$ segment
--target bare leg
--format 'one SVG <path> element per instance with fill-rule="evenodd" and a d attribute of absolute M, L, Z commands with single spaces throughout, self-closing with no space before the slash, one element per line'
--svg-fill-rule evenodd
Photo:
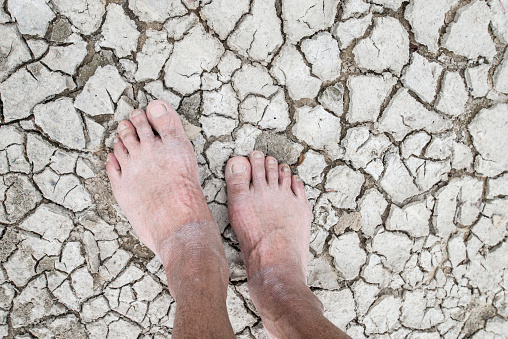
<path fill-rule="evenodd" d="M 246 266 L 250 293 L 253 301 L 261 316 L 266 330 L 271 338 L 349 338 L 324 317 L 321 303 L 306 285 L 306 271 L 312 214 L 302 183 L 296 175 L 292 177 L 288 165 L 279 165 L 274 157 L 265 157 L 262 152 L 254 151 L 249 155 L 249 159 L 242 157 L 231 158 L 226 167 L 226 176 L 230 222 L 238 238 Z"/>
<path fill-rule="evenodd" d="M 110 154 L 107 169 L 114 195 L 140 239 L 148 247 L 160 258 L 166 270 L 169 290 L 177 302 L 177 308 L 173 334 L 173 338 L 235 338 L 227 313 L 226 299 L 229 271 L 218 228 L 207 205 L 200 186 L 197 163 L 191 144 L 186 136 L 177 114 L 170 105 L 162 101 L 154 101 L 147 108 L 148 115 L 141 110 L 136 110 L 131 114 L 130 121 L 124 121 L 119 124 L 118 131 L 120 138 L 114 145 L 114 154 Z M 159 134 L 154 134 L 152 128 Z"/>

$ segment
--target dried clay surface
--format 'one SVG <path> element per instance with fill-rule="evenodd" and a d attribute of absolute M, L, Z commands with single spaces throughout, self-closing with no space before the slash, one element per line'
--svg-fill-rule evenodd
<path fill-rule="evenodd" d="M 313 208 L 308 283 L 323 303 L 325 316 L 354 338 L 475 338 L 506 338 L 508 331 L 508 29 L 508 0 L 0 0 L 0 338 L 167 338 L 172 331 L 176 305 L 167 290 L 165 273 L 158 259 L 140 243 L 113 198 L 105 172 L 106 153 L 110 152 L 118 123 L 133 110 L 157 98 L 170 102 L 178 111 L 197 155 L 204 194 L 219 225 L 231 271 L 227 303 L 233 328 L 239 338 L 268 338 L 248 293 L 245 270 L 235 235 L 228 222 L 224 167 L 228 158 L 258 149 L 289 164 L 302 179 Z"/>

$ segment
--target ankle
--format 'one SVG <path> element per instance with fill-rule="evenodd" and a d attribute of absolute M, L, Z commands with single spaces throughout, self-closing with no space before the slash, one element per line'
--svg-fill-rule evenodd
<path fill-rule="evenodd" d="M 175 299 L 181 294 L 188 293 L 185 291 L 203 291 L 209 289 L 209 286 L 217 286 L 222 290 L 226 291 L 229 278 L 229 268 L 222 245 L 222 242 L 218 230 L 212 228 L 217 224 L 196 223 L 187 225 L 177 232 L 169 239 L 162 243 L 160 258 L 164 266 L 166 272 L 169 290 Z"/>
<path fill-rule="evenodd" d="M 202 254 L 191 255 L 189 258 L 183 259 L 177 264 L 164 265 L 166 273 L 169 291 L 174 298 L 178 301 L 186 295 L 198 293 L 204 296 L 209 292 L 214 295 L 222 291 L 226 293 L 229 277 L 229 267 L 225 258 L 218 253 L 204 249 Z M 182 252 L 179 257 L 187 257 L 186 253 Z"/>
<path fill-rule="evenodd" d="M 261 284 L 266 280 L 278 279 L 289 274 L 297 280 L 306 283 L 306 269 L 308 258 L 302 258 L 302 255 L 296 250 L 294 245 L 289 243 L 284 239 L 279 239 L 276 243 L 273 241 L 266 241 L 263 239 L 251 247 L 251 251 L 246 251 L 242 250 L 242 254 L 244 258 L 248 277 L 257 277 Z M 281 248 L 284 249 L 281 255 Z M 245 248 L 250 246 L 242 246 Z"/>
<path fill-rule="evenodd" d="M 219 300 L 226 301 L 227 291 L 229 276 L 229 267 L 221 262 L 223 260 L 215 260 L 212 264 L 212 259 L 199 266 L 195 265 L 192 267 L 185 267 L 182 274 L 176 279 L 170 275 L 175 272 L 167 272 L 168 284 L 171 280 L 171 286 L 170 291 L 172 295 L 177 302 L 181 302 L 196 299 L 189 297 L 198 295 L 200 299 Z"/>
<path fill-rule="evenodd" d="M 297 266 L 293 268 L 289 267 L 272 266 L 259 271 L 254 275 L 249 278 L 249 288 L 253 300 L 264 321 L 275 323 L 284 323 L 291 319 L 302 311 L 322 315 L 323 313 L 323 308 L 321 303 L 306 284 L 305 276 Z"/>
<path fill-rule="evenodd" d="M 261 316 L 264 327 L 271 337 L 280 338 L 324 338 L 351 339 L 335 326 L 324 316 L 323 307 L 320 301 L 312 292 L 305 282 L 300 279 L 287 269 L 274 267 L 260 272 L 249 280 L 249 289 L 255 305 Z"/>

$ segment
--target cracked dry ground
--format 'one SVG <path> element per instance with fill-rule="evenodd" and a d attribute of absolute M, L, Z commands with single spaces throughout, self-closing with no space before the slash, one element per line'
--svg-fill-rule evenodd
<path fill-rule="evenodd" d="M 354 338 L 506 338 L 508 331 L 508 17 L 506 0 L 206 0 L 191 2 L 176 0 L 0 0 L 0 338 L 166 338 L 173 325 L 175 304 L 167 290 L 162 266 L 152 253 L 140 244 L 112 197 L 105 173 L 105 155 L 111 147 L 117 125 L 134 108 L 143 107 L 154 98 L 164 99 L 177 107 L 198 157 L 203 190 L 220 228 L 231 272 L 227 303 L 233 327 L 239 338 L 266 338 L 262 325 L 248 294 L 245 273 L 235 235 L 228 224 L 224 176 L 225 160 L 234 155 L 244 155 L 256 148 L 289 163 L 304 182 L 314 210 L 308 281 L 324 305 L 325 315 Z"/>

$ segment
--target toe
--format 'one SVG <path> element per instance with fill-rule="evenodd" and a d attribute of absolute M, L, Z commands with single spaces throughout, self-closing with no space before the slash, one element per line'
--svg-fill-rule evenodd
<path fill-rule="evenodd" d="M 115 158 L 119 164 L 120 167 L 126 166 L 125 165 L 129 155 L 129 153 L 123 142 L 119 138 L 115 138 L 113 147 L 114 149 L 114 154 Z"/>
<path fill-rule="evenodd" d="M 234 198 L 234 195 L 245 193 L 249 191 L 251 178 L 251 167 L 249 161 L 246 157 L 238 157 L 230 158 L 226 166 L 225 175 L 228 195 L 230 198 Z"/>
<path fill-rule="evenodd" d="M 117 130 L 120 137 L 124 145 L 127 149 L 130 154 L 136 152 L 139 147 L 139 140 L 135 128 L 130 121 L 123 120 L 125 121 L 120 122 Z"/>
<path fill-rule="evenodd" d="M 144 111 L 140 109 L 137 109 L 132 112 L 130 116 L 130 120 L 135 127 L 137 135 L 141 143 L 148 142 L 152 142 L 155 136 Z"/>
<path fill-rule="evenodd" d="M 150 103 L 147 108 L 148 118 L 149 123 L 157 132 L 163 140 L 170 138 L 178 137 L 178 138 L 186 136 L 181 122 L 177 112 L 175 110 L 170 104 L 164 101 L 160 100 L 155 100 Z"/>
<path fill-rule="evenodd" d="M 291 182 L 291 187 L 293 192 L 296 196 L 300 198 L 301 197 L 305 198 L 305 188 L 303 183 L 299 176 L 293 174 Z"/>
<path fill-rule="evenodd" d="M 291 185 L 291 171 L 290 167 L 286 164 L 282 164 L 280 165 L 279 166 L 279 186 L 283 189 L 290 189 Z"/>
<path fill-rule="evenodd" d="M 270 187 L 276 187 L 278 186 L 279 176 L 278 161 L 273 157 L 267 156 L 265 165 L 266 171 L 266 179 Z"/>
<path fill-rule="evenodd" d="M 266 186 L 267 182 L 266 178 L 265 163 L 265 157 L 263 153 L 259 151 L 254 151 L 249 154 L 249 159 L 251 164 L 252 170 L 252 182 L 254 187 L 259 186 Z"/>
<path fill-rule="evenodd" d="M 106 170 L 109 178 L 112 183 L 116 183 L 116 182 L 119 178 L 121 174 L 121 167 L 116 157 L 113 153 L 109 153 L 111 154 L 108 154 L 108 158 L 106 166 Z"/>

